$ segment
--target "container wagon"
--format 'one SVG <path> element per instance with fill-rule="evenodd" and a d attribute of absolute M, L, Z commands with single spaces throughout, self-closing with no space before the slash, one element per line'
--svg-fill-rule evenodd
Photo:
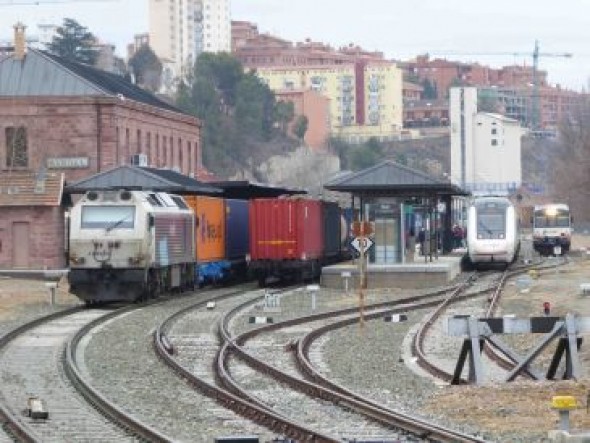
<path fill-rule="evenodd" d="M 258 279 L 259 285 L 264 286 L 269 277 L 283 278 L 310 279 L 320 276 L 321 266 L 324 250 L 324 232 L 322 203 L 316 200 L 296 198 L 264 198 L 250 200 L 250 269 L 254 276 Z"/>
<path fill-rule="evenodd" d="M 194 211 L 195 217 L 195 247 L 196 251 L 195 270 L 197 276 L 199 287 L 209 283 L 214 283 L 222 280 L 225 273 L 228 272 L 229 264 L 226 259 L 225 228 L 225 202 L 223 198 L 200 196 L 187 196 L 185 198 L 188 206 Z"/>
<path fill-rule="evenodd" d="M 249 235 L 249 202 L 246 200 L 230 199 L 226 199 L 225 202 L 226 251 L 225 255 L 230 267 L 228 274 L 224 275 L 224 279 L 241 280 L 248 278 L 248 265 L 246 260 L 249 255 L 250 248 Z"/>
<path fill-rule="evenodd" d="M 332 202 L 322 201 L 321 204 L 322 208 L 323 238 L 324 244 L 321 265 L 331 264 L 340 261 L 342 253 L 343 232 L 343 224 L 345 224 L 341 210 L 337 203 Z"/>

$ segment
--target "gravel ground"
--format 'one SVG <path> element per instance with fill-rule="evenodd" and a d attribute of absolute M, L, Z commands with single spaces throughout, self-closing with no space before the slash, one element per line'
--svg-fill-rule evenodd
<path fill-rule="evenodd" d="M 535 442 L 548 441 L 548 430 L 558 429 L 558 415 L 549 407 L 553 395 L 575 395 L 581 408 L 571 413 L 571 424 L 573 432 L 590 429 L 590 415 L 586 413 L 586 399 L 589 391 L 590 379 L 584 377 L 581 381 L 530 382 L 520 378 L 511 383 L 498 382 L 503 372 L 497 369 L 488 369 L 489 382 L 483 386 L 448 386 L 423 375 L 414 365 L 407 349 L 412 333 L 412 328 L 401 324 L 384 323 L 377 320 L 366 323 L 364 330 L 355 325 L 329 334 L 315 349 L 316 364 L 337 381 L 391 406 L 421 415 L 430 420 L 481 436 L 491 441 L 512 442 Z M 498 315 L 512 314 L 525 317 L 542 315 L 543 301 L 550 301 L 553 315 L 564 315 L 569 312 L 582 316 L 590 315 L 590 305 L 586 296 L 580 295 L 579 284 L 590 281 L 590 261 L 583 255 L 566 266 L 542 272 L 537 279 L 512 280 L 508 282 Z M 434 327 L 440 333 L 426 341 L 426 347 L 430 355 L 449 370 L 454 368 L 462 340 L 445 336 L 442 325 L 438 324 Z M 451 314 L 483 315 L 484 298 L 453 306 Z M 525 337 L 506 339 L 510 344 L 523 353 L 540 339 L 529 334 Z M 582 345 L 581 360 L 586 372 L 590 372 L 590 347 Z M 546 371 L 551 349 L 539 361 L 542 372 Z M 420 319 L 420 313 L 414 313 L 409 315 L 408 326 Z M 523 288 L 524 280 L 529 283 Z"/>
<path fill-rule="evenodd" d="M 490 382 L 483 386 L 448 386 L 423 375 L 414 365 L 406 347 L 412 335 L 412 324 L 424 317 L 426 312 L 410 314 L 407 323 L 387 323 L 378 320 L 367 322 L 362 329 L 357 325 L 331 333 L 318 342 L 311 351 L 314 363 L 338 382 L 393 407 L 472 433 L 477 433 L 490 441 L 523 442 L 547 441 L 547 432 L 558 427 L 558 416 L 549 406 L 552 395 L 574 394 L 581 408 L 572 412 L 571 423 L 574 430 L 590 429 L 590 414 L 586 414 L 586 397 L 590 389 L 590 379 L 585 378 L 577 382 L 529 382 L 520 378 L 510 384 L 498 383 L 492 374 Z M 150 414 L 164 418 L 166 428 L 182 441 L 210 441 L 199 437 L 199 423 L 213 420 L 230 433 L 253 429 L 240 418 L 187 390 L 184 384 L 171 385 L 159 362 L 146 357 L 153 327 L 167 313 L 147 308 L 129 316 L 129 321 L 125 326 L 115 324 L 96 335 L 93 346 L 86 351 L 89 360 L 100 363 L 93 373 L 108 394 L 133 410 L 159 405 Z M 542 272 L 538 279 L 529 279 L 523 290 L 523 280 L 509 282 L 498 315 L 513 314 L 520 316 L 541 315 L 543 301 L 550 301 L 553 315 L 562 315 L 569 312 L 584 316 L 590 315 L 588 298 L 579 294 L 579 283 L 590 282 L 590 260 L 583 254 L 571 264 L 556 270 Z M 60 285 L 56 306 L 49 306 L 47 290 L 42 282 L 0 278 L 0 334 L 28 320 L 77 303 L 76 299 L 67 293 L 67 285 Z M 239 317 L 232 326 L 235 331 L 242 331 L 256 326 L 248 323 L 248 315 L 269 315 L 278 321 L 312 312 L 311 295 L 299 293 L 281 299 L 281 313 L 267 312 L 261 304 L 250 313 Z M 316 299 L 315 313 L 358 304 L 357 295 L 322 290 Z M 427 347 L 451 368 L 456 364 L 457 344 L 443 334 L 438 341 L 427 341 Z M 419 291 L 388 290 L 368 293 L 366 303 L 412 295 Z M 453 307 L 454 313 L 477 313 L 484 306 L 481 300 Z M 590 373 L 590 348 L 585 342 L 581 349 L 582 366 Z M 510 344 L 517 349 L 531 347 L 529 339 L 513 339 Z M 577 236 L 574 240 L 574 247 L 590 247 L 590 238 Z M 188 417 L 189 427 L 179 426 L 173 419 L 179 416 Z M 166 390 L 159 389 L 161 377 L 167 378 Z"/>

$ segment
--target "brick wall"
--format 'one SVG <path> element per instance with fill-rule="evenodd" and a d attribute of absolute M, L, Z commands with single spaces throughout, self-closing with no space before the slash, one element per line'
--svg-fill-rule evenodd
<path fill-rule="evenodd" d="M 158 167 L 178 167 L 183 174 L 195 174 L 201 163 L 200 123 L 197 118 L 128 100 L 109 97 L 35 97 L 25 98 L 0 98 L 0 173 L 7 170 L 5 127 L 24 126 L 27 130 L 29 164 L 27 170 L 37 171 L 50 158 L 83 157 L 89 160 L 88 167 L 55 169 L 65 173 L 69 183 L 129 162 L 131 154 L 142 153 L 148 155 L 148 165 Z"/>
<path fill-rule="evenodd" d="M 45 206 L 33 207 L 28 206 L 24 207 L 3 207 L 0 222 L 0 269 L 13 269 L 14 248 L 24 246 L 14 244 L 13 227 L 15 222 L 27 223 L 29 228 L 28 259 L 27 269 L 61 269 L 65 267 L 63 234 L 64 230 L 64 220 L 62 208 Z"/>

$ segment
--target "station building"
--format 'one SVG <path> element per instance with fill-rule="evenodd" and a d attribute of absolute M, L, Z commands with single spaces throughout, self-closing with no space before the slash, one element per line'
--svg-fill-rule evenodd
<path fill-rule="evenodd" d="M 65 184 L 123 165 L 131 164 L 171 169 L 194 178 L 202 168 L 201 157 L 201 128 L 200 121 L 117 75 L 64 59 L 26 46 L 25 27 L 19 23 L 15 28 L 14 47 L 0 58 L 0 215 L 0 268 L 59 268 L 65 265 L 63 254 L 63 216 L 58 217 L 46 205 L 59 208 L 67 203 L 61 199 Z M 29 238 L 28 249 L 24 249 L 22 240 Z M 54 241 L 38 241 L 41 237 L 57 239 Z"/>

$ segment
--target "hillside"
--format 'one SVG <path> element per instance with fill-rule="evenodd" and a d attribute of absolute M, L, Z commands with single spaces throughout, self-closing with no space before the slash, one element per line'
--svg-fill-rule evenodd
<path fill-rule="evenodd" d="M 278 136 L 265 143 L 252 143 L 249 150 L 250 154 L 246 165 L 235 163 L 224 170 L 227 178 L 245 178 L 261 182 L 307 189 L 316 194 L 322 191 L 317 184 L 327 182 L 339 169 L 340 163 L 338 157 L 327 152 L 315 152 L 299 146 L 298 141 L 282 136 Z M 397 141 L 384 144 L 382 159 L 390 159 L 442 179 L 450 170 L 450 136 Z M 548 171 L 558 152 L 558 146 L 555 140 L 524 137 L 522 145 L 522 182 L 539 186 L 546 192 L 551 192 L 551 177 Z"/>

